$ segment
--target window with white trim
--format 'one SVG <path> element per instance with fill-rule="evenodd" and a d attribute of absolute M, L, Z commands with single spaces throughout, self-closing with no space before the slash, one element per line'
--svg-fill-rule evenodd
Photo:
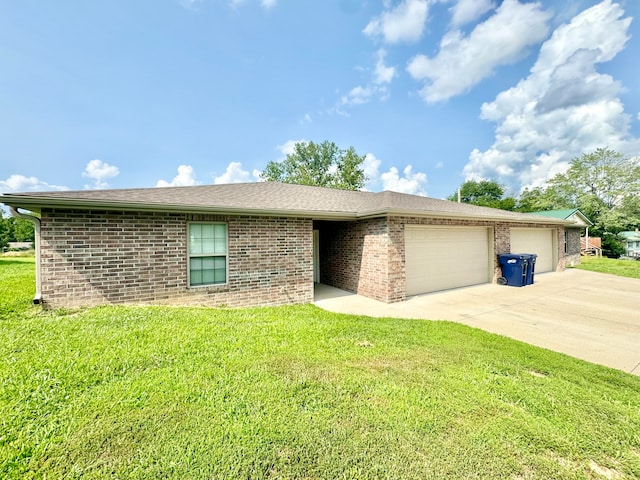
<path fill-rule="evenodd" d="M 189 286 L 202 286 L 227 283 L 227 225 L 223 223 L 189 223 L 188 228 Z"/>

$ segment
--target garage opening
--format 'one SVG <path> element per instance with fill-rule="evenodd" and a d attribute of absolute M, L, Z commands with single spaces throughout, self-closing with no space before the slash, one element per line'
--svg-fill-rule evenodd
<path fill-rule="evenodd" d="M 554 229 L 546 228 L 512 228 L 510 233 L 511 237 L 510 241 L 511 253 L 533 253 L 537 255 L 535 269 L 536 273 L 541 273 L 555 271 L 557 262 L 557 240 L 555 240 Z"/>
<path fill-rule="evenodd" d="M 405 290 L 407 296 L 433 292 L 491 282 L 493 274 L 493 239 L 492 230 L 487 227 L 443 227 L 412 225 L 405 225 L 405 260 L 406 282 Z"/>

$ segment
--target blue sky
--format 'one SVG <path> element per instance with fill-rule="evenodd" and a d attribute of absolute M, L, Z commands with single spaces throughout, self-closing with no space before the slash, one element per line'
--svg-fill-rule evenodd
<path fill-rule="evenodd" d="M 368 190 L 386 189 L 441 198 L 453 193 L 464 180 L 485 178 L 502 182 L 516 195 L 523 187 L 540 185 L 551 176 L 566 169 L 569 159 L 606 145 L 632 157 L 640 154 L 640 3 L 636 0 L 501 0 L 113 0 L 98 2 L 23 0 L 0 0 L 0 193 L 63 189 L 147 187 L 254 181 L 267 162 L 283 158 L 296 140 L 329 141 L 367 156 Z"/>

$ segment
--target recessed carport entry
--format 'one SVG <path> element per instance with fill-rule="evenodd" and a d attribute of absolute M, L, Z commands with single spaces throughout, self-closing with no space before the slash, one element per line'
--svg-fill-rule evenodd
<path fill-rule="evenodd" d="M 405 263 L 406 281 L 405 290 L 407 296 L 490 282 L 493 271 L 493 244 L 490 227 L 443 227 L 412 225 L 405 225 Z"/>
<path fill-rule="evenodd" d="M 320 266 L 319 243 L 319 230 L 315 229 L 313 231 L 313 273 L 314 283 L 320 283 Z"/>
<path fill-rule="evenodd" d="M 557 243 L 554 240 L 554 229 L 546 228 L 512 228 L 510 243 L 512 253 L 533 253 L 537 255 L 537 259 L 535 267 L 536 273 L 540 273 L 554 271 L 557 260 L 556 247 Z"/>

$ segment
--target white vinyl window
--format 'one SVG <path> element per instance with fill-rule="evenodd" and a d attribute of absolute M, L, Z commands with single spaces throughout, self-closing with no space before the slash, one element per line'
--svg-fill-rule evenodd
<path fill-rule="evenodd" d="M 227 225 L 222 223 L 189 223 L 188 228 L 188 256 L 189 286 L 202 286 L 227 283 Z"/>

